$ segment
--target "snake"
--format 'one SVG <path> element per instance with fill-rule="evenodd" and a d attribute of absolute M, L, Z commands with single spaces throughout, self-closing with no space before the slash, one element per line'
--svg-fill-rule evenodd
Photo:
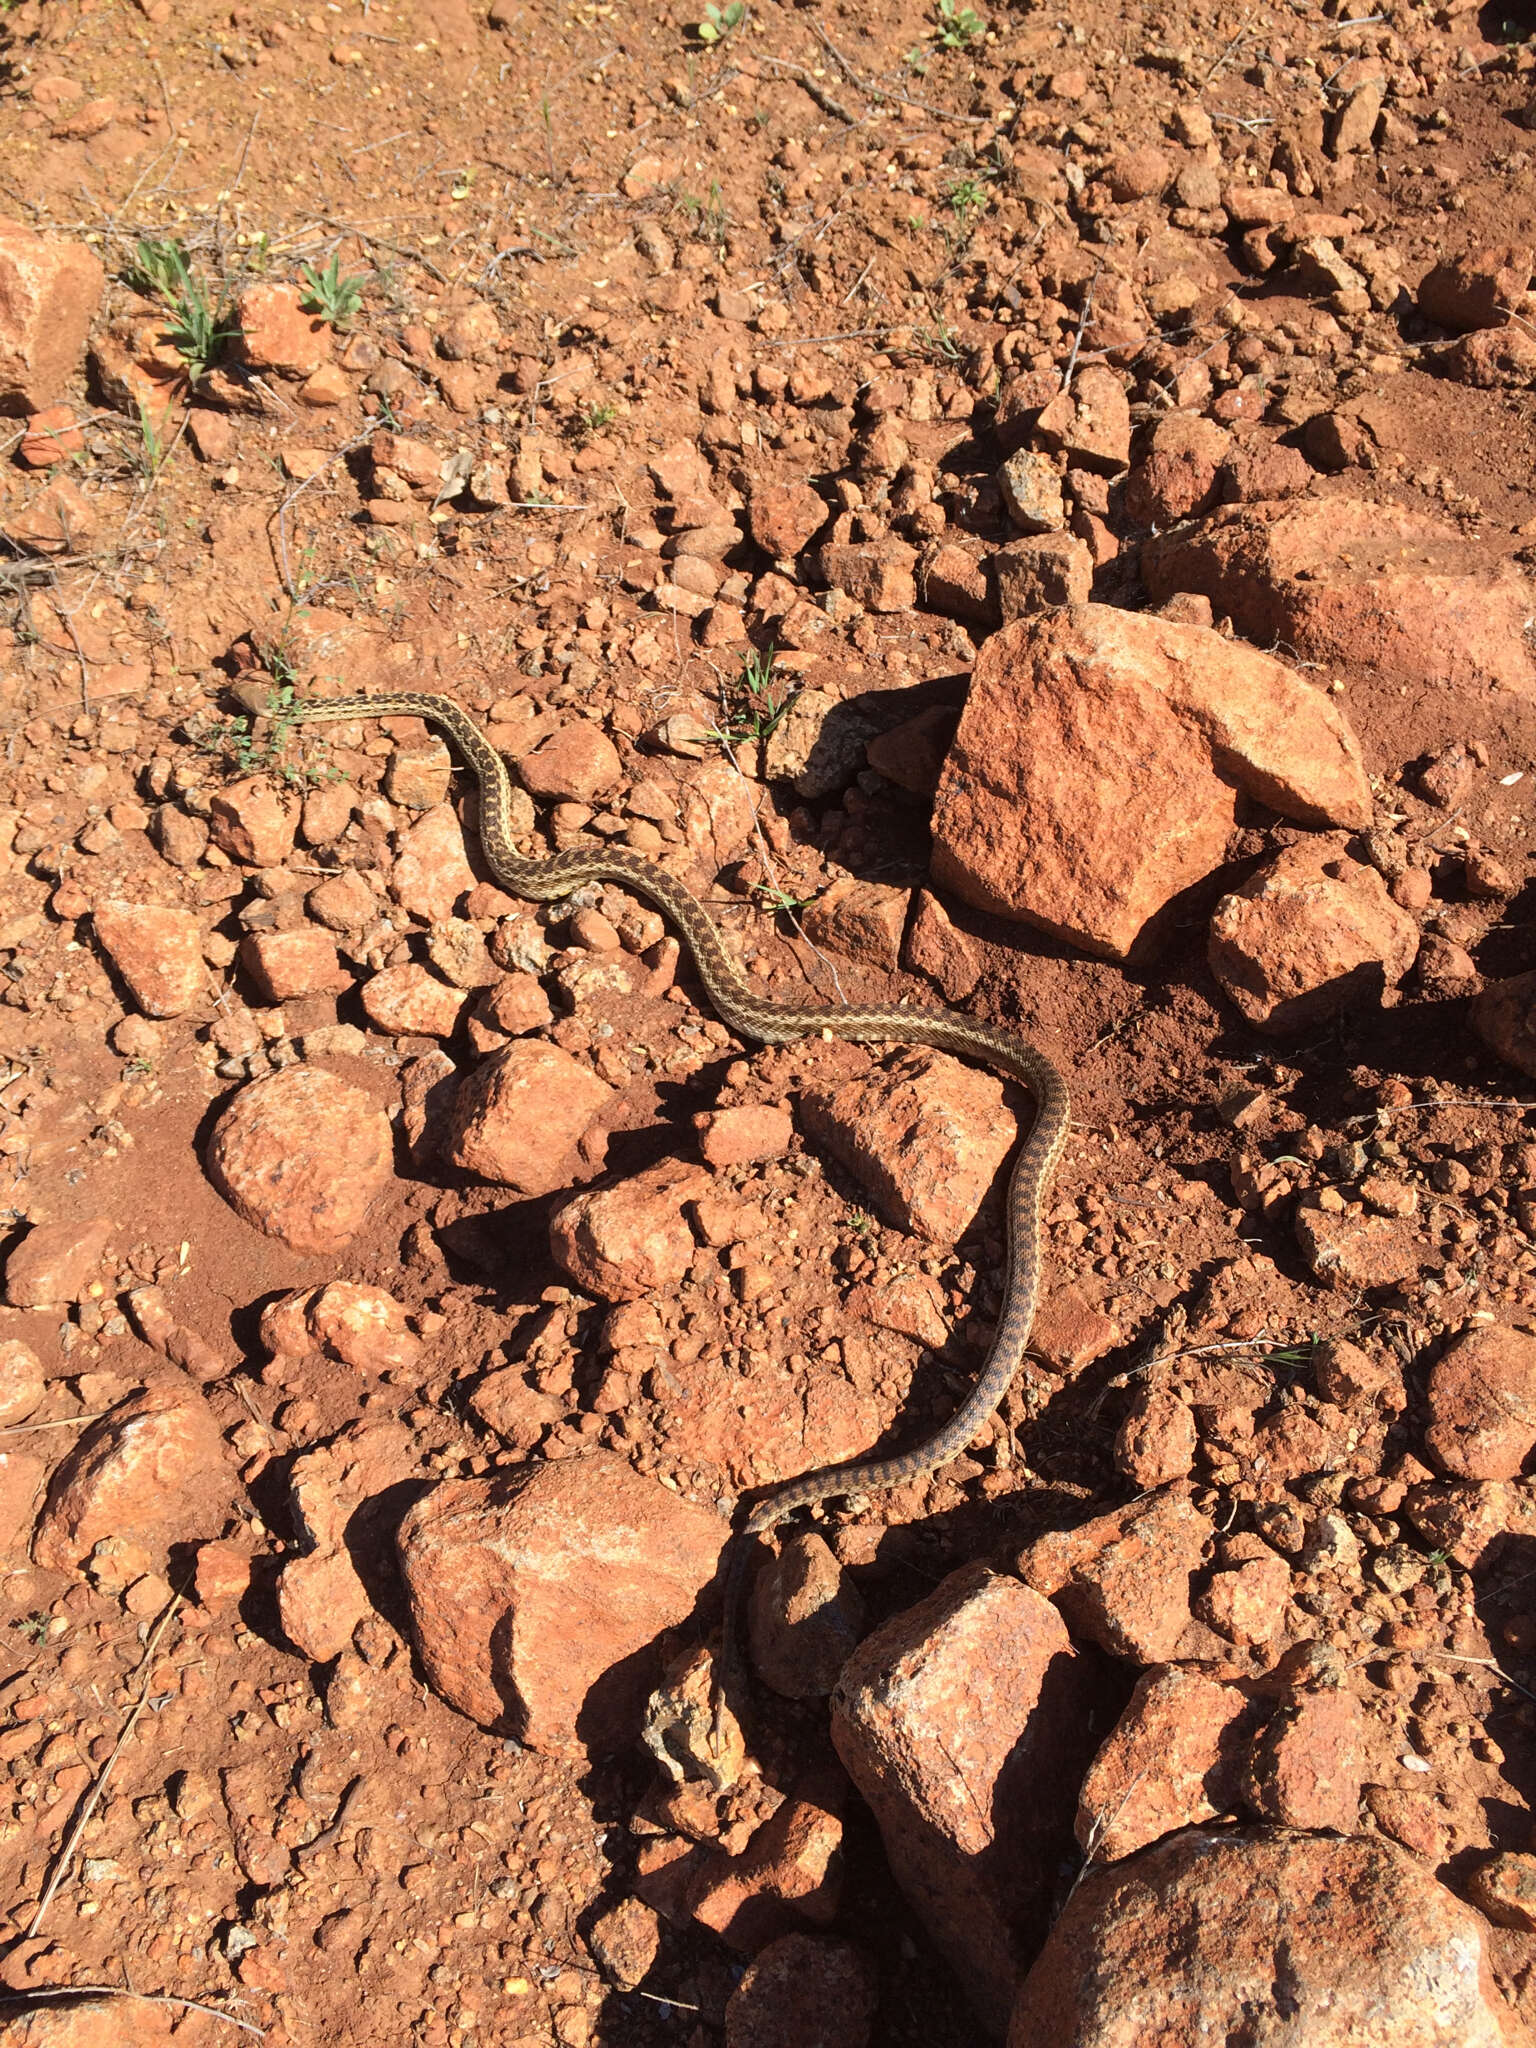
<path fill-rule="evenodd" d="M 1018 1152 L 1009 1182 L 1001 1306 L 989 1349 L 968 1394 L 939 1429 L 913 1446 L 890 1455 L 816 1469 L 766 1488 L 741 1525 L 744 1536 L 762 1536 L 796 1511 L 835 1498 L 877 1492 L 929 1474 L 953 1460 L 972 1442 L 1000 1405 L 1025 1355 L 1040 1289 L 1044 1202 L 1070 1126 L 1070 1095 L 1062 1073 L 1043 1052 L 1019 1035 L 948 1009 L 779 1002 L 757 996 L 734 964 L 712 919 L 696 896 L 666 870 L 635 852 L 595 841 L 545 856 L 522 856 L 516 849 L 513 819 L 514 790 L 506 760 L 460 704 L 444 695 L 403 691 L 285 702 L 274 710 L 270 683 L 250 680 L 232 691 L 245 710 L 283 723 L 414 717 L 448 735 L 480 785 L 479 833 L 485 861 L 498 882 L 521 900 L 553 903 L 592 883 L 615 883 L 654 904 L 682 934 L 705 992 L 721 1021 L 740 1036 L 770 1045 L 823 1036 L 859 1042 L 924 1046 L 975 1059 L 1024 1085 L 1036 1105 L 1030 1132 Z"/>

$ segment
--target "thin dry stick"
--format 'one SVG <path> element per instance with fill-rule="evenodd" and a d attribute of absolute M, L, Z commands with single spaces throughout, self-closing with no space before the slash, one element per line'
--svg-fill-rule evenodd
<path fill-rule="evenodd" d="M 887 99 L 943 119 L 966 125 L 985 126 L 985 118 L 959 113 L 916 98 L 873 80 L 862 77 L 819 24 L 811 23 L 813 31 L 827 52 L 856 87 L 877 102 Z"/>
<path fill-rule="evenodd" d="M 1488 1109 L 1522 1111 L 1536 1111 L 1536 1101 L 1521 1101 L 1517 1099 L 1486 1099 L 1429 1098 L 1421 1102 L 1382 1107 L 1348 1119 L 1349 1124 L 1367 1124 L 1384 1115 L 1389 1116 L 1439 1109 Z"/>
<path fill-rule="evenodd" d="M 233 2026 L 264 2039 L 266 2030 L 252 2022 L 237 2017 L 210 2003 L 171 1994 L 140 1993 L 127 1987 L 102 1984 L 72 1984 L 31 1989 L 25 1994 L 24 2011 L 35 2001 L 80 1996 L 110 1996 L 134 1998 L 144 2002 L 199 2011 L 222 2020 Z"/>
<path fill-rule="evenodd" d="M 847 342 L 868 339 L 887 339 L 893 330 L 888 326 L 879 326 L 861 330 L 797 337 L 757 337 L 762 345 L 774 347 L 793 347 Z"/>
<path fill-rule="evenodd" d="M 753 53 L 753 60 L 791 76 L 825 112 L 851 127 L 859 125 L 858 118 L 844 106 L 804 67 L 786 60 L 777 59 L 762 53 Z"/>
<path fill-rule="evenodd" d="M 36 1936 L 52 1900 L 67 1874 L 75 1852 L 119 1758 L 130 1738 L 148 1698 L 153 1659 L 163 1635 L 182 1604 L 183 1594 L 177 1591 L 149 1637 L 138 1670 L 145 1674 L 141 1688 L 126 1718 L 117 1740 L 93 1783 L 65 1840 L 25 1936 L 29 1940 Z"/>
<path fill-rule="evenodd" d="M 1061 383 L 1061 394 L 1066 395 L 1070 390 L 1084 334 L 1090 319 L 1097 283 L 1103 267 L 1102 262 L 1096 269 L 1086 291 L 1079 321 Z"/>
<path fill-rule="evenodd" d="M 75 1427 L 90 1423 L 101 1418 L 110 1411 L 97 1411 L 70 1418 L 12 1425 L 0 1429 L 0 1438 L 13 1434 Z"/>

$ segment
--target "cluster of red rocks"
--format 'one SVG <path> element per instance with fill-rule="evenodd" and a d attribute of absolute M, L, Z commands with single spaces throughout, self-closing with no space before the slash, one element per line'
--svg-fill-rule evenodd
<path fill-rule="evenodd" d="M 88 936 L 133 1006 L 111 1026 L 121 1056 L 153 1064 L 177 1029 L 206 1031 L 209 1068 L 235 1086 L 207 1141 L 208 1174 L 244 1220 L 291 1250 L 341 1263 L 406 1160 L 549 1208 L 550 1255 L 602 1317 L 602 1382 L 578 1414 L 565 1376 L 502 1365 L 468 1399 L 506 1459 L 428 1482 L 406 1421 L 369 1415 L 322 1440 L 299 1392 L 283 1408 L 293 1546 L 274 1582 L 286 1638 L 343 1675 L 375 1606 L 358 1559 L 395 1549 L 420 1660 L 438 1694 L 483 1728 L 562 1758 L 646 1739 L 660 1771 L 640 1814 L 635 1893 L 598 1919 L 589 1946 L 613 1984 L 638 1985 L 658 1952 L 660 1919 L 711 1930 L 752 1960 L 726 2018 L 731 2041 L 834 2013 L 843 2041 L 867 2039 L 876 1992 L 865 1956 L 835 1936 L 847 1782 L 878 1820 L 892 1870 L 992 2032 L 1014 2041 L 1115 2039 L 1134 1983 L 1143 2029 L 1175 2031 L 1187 2005 L 1234 2027 L 1271 1997 L 1282 1946 L 1291 1997 L 1353 2039 L 1381 2008 L 1424 2041 L 1505 2042 L 1487 1927 L 1536 1928 L 1532 1856 L 1489 1856 L 1468 1880 L 1482 1918 L 1435 1880 L 1446 1828 L 1424 1782 L 1440 1731 L 1409 1714 L 1453 1581 L 1536 1535 L 1521 1476 L 1536 1444 L 1536 1344 L 1524 1330 L 1478 1320 L 1446 1341 L 1424 1383 L 1421 1435 L 1380 1468 L 1410 1395 L 1384 1343 L 1321 1345 L 1302 1400 L 1254 1360 L 1152 1359 L 1126 1403 L 1110 1459 L 1137 1499 L 1020 1549 L 1003 1570 L 970 1563 L 871 1632 L 858 1582 L 877 1531 L 794 1534 L 755 1584 L 750 1649 L 761 1680 L 787 1700 L 825 1701 L 840 1763 L 770 1784 L 730 1726 L 716 1743 L 701 1636 L 726 1530 L 717 1513 L 629 1462 L 641 1387 L 700 1393 L 658 1307 L 710 1252 L 743 1308 L 771 1303 L 788 1257 L 730 1175 L 789 1156 L 798 1115 L 891 1228 L 938 1245 L 968 1230 L 1016 1131 L 998 1082 L 927 1054 L 870 1066 L 844 1046 L 732 1065 L 729 1099 L 695 1116 L 696 1153 L 603 1182 L 621 1091 L 649 1056 L 614 1033 L 605 1004 L 680 1004 L 677 941 L 619 890 L 546 913 L 477 878 L 439 740 L 406 722 L 334 731 L 335 779 L 298 793 L 153 754 L 137 788 L 80 830 L 72 872 L 49 866 L 49 818 L 9 817 L 8 861 L 41 860 L 55 923 Z M 1140 969 L 1185 903 L 1237 856 L 1259 863 L 1206 911 L 1210 970 L 1237 1016 L 1274 1040 L 1410 992 L 1477 994 L 1474 949 L 1520 880 L 1457 819 L 1489 756 L 1476 739 L 1441 748 L 1384 806 L 1346 709 L 1356 679 L 1483 700 L 1534 691 L 1527 577 L 1456 522 L 1366 495 L 1401 463 L 1388 406 L 1337 387 L 1352 358 L 1385 380 L 1404 364 L 1373 319 L 1419 317 L 1437 368 L 1481 390 L 1529 383 L 1531 254 L 1500 247 L 1437 263 L 1413 286 L 1362 210 L 1322 206 L 1327 169 L 1387 137 L 1429 87 L 1430 59 L 1384 56 L 1259 175 L 1231 175 L 1202 107 L 1182 97 L 1158 146 L 1101 145 L 1090 69 L 1055 71 L 998 161 L 1041 225 L 1028 278 L 1003 285 L 985 232 L 969 252 L 972 299 L 1009 307 L 956 366 L 894 346 L 829 370 L 769 350 L 782 310 L 726 283 L 699 309 L 686 246 L 642 220 L 628 255 L 649 311 L 711 320 L 691 431 L 634 458 L 640 505 L 561 642 L 561 683 L 472 697 L 518 781 L 513 827 L 557 847 L 595 835 L 706 883 L 762 839 L 815 883 L 805 934 L 841 960 L 922 974 L 957 1002 L 978 984 L 978 951 L 932 892 L 857 879 L 863 816 L 898 793 L 931 809 L 933 883 L 971 907 Z M 85 349 L 107 402 L 155 425 L 179 419 L 210 470 L 232 462 L 244 422 L 303 413 L 329 428 L 282 443 L 285 483 L 352 489 L 367 524 L 416 538 L 579 497 L 626 461 L 626 436 L 576 412 L 631 365 L 583 339 L 550 372 L 473 296 L 389 340 L 338 336 L 281 281 L 241 292 L 236 345 L 196 388 L 149 302 L 120 303 L 92 339 L 105 276 L 78 242 L 0 227 L 0 397 L 29 415 L 0 503 L 9 542 L 56 558 L 91 538 L 100 511 L 64 466 L 86 443 L 64 392 Z M 0 1453 L 0 1517 L 43 1567 L 82 1574 L 143 1621 L 165 1608 L 170 1545 L 196 1544 L 195 1596 L 215 1609 L 247 1591 L 250 1551 L 218 1533 L 273 1456 L 269 1431 L 214 1412 L 234 1365 L 149 1282 L 122 1290 L 121 1313 L 175 1373 L 114 1401 L 60 1462 Z M 1224 1105 L 1238 1218 L 1282 1212 L 1316 1281 L 1339 1292 L 1385 1288 L 1417 1269 L 1436 1195 L 1494 1204 L 1493 1230 L 1529 1236 L 1532 1159 L 1405 1161 L 1381 1124 L 1341 1145 L 1256 1090 Z M 317 1357 L 369 1387 L 411 1382 L 435 1318 L 377 1287 L 337 1278 L 266 1307 L 261 1382 L 284 1393 Z M 604 664 L 660 675 L 678 648 L 727 655 L 769 640 L 800 693 L 761 741 L 720 750 L 702 697 L 649 716 L 597 693 Z M 843 1380 L 793 1437 L 749 1407 L 694 1435 L 738 1486 L 865 1447 L 887 1416 Z M 105 1326 L 114 1229 L 37 1221 L 7 1261 L 6 1302 Z M 890 719 L 866 709 L 835 659 L 888 663 L 879 624 L 897 616 L 971 679 L 966 699 Z M 861 1283 L 849 1310 L 915 1348 L 943 1345 L 947 1290 L 923 1269 Z M 316 605 L 281 656 L 313 683 L 329 635 L 375 684 L 411 679 L 414 656 Z M 1472 1025 L 1503 1059 L 1536 1074 L 1536 976 L 1482 990 Z M 1316 1626 L 1341 1586 L 1369 1617 L 1385 1680 L 1363 1701 L 1341 1647 Z M 247 1877 L 275 1886 L 293 1863 L 237 1777 L 227 1793 Z M 0 1426 L 35 1413 L 46 1393 L 36 1354 L 0 1346 Z M 1259 298 L 1215 312 L 1214 238 L 1291 305 L 1278 322 Z M 400 1058 L 398 1113 L 348 1063 L 383 1045 Z M 736 1049 L 713 1019 L 665 1063 L 677 1075 Z M 1111 1727 L 1091 1727 L 1103 1659 L 1132 1690 Z M 636 205 L 666 184 L 667 164 L 639 159 L 621 184 Z M 1444 1654 L 1475 1665 L 1489 1643 L 1462 1610 Z M 1101 251 L 1183 236 L 1137 276 Z M 285 1018 L 356 992 L 362 1024 Z M 110 720 L 81 737 L 134 759 L 138 730 Z M 1074 107 L 1076 162 L 1040 138 Z M 1218 338 L 1197 349 L 1174 337 L 1201 306 Z M 1091 1867 L 1063 1907 L 1055 1872 L 1074 1853 Z M 1072 1205 L 1050 1219 L 1063 1245 L 1090 1238 Z M 506 427 L 502 398 L 562 422 Z M 1072 1365 L 1121 1341 L 1102 1317 Z"/>

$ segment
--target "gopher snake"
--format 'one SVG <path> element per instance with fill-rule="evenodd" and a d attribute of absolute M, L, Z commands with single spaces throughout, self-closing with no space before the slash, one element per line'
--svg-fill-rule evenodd
<path fill-rule="evenodd" d="M 743 1525 L 746 1535 L 762 1534 L 796 1509 L 830 1498 L 885 1488 L 936 1469 L 962 1451 L 1000 1404 L 1024 1355 L 1039 1288 L 1042 1200 L 1068 1131 L 1069 1093 L 1061 1075 L 1043 1053 L 1014 1035 L 949 1011 L 876 1006 L 826 1007 L 769 1002 L 755 995 L 727 955 L 715 926 L 697 899 L 667 872 L 636 854 L 596 843 L 543 858 L 522 858 L 514 848 L 511 821 L 512 784 L 503 758 L 469 716 L 450 698 L 410 691 L 291 703 L 280 712 L 283 723 L 416 716 L 448 734 L 479 780 L 481 841 L 490 870 L 511 893 L 529 900 L 554 901 L 589 883 L 611 880 L 655 903 L 684 935 L 710 1002 L 722 1020 L 745 1037 L 772 1044 L 825 1034 L 854 1041 L 920 1044 L 972 1056 L 1026 1085 L 1036 1101 L 1036 1119 L 1016 1161 L 1010 1185 L 1002 1309 L 989 1354 L 970 1393 L 940 1430 L 909 1450 L 884 1458 L 817 1470 L 769 1489 Z M 248 683 L 233 692 L 245 709 L 270 717 L 269 685 Z"/>

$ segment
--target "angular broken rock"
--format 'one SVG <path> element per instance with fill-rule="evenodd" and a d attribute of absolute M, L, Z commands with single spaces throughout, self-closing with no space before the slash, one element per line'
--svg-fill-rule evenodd
<path fill-rule="evenodd" d="M 389 1119 L 363 1092 L 318 1069 L 295 1065 L 242 1087 L 219 1117 L 208 1145 L 209 1178 L 247 1223 L 296 1250 L 324 1255 L 341 1250 L 355 1235 L 392 1171 L 393 1151 Z"/>
<path fill-rule="evenodd" d="M 1008 2036 L 1009 2048 L 1120 2048 L 1131 2041 L 1156 2041 L 1168 2048 L 1251 2036 L 1254 2014 L 1276 2015 L 1270 2038 L 1329 2048 L 1513 2048 L 1523 2034 L 1493 1979 L 1485 1921 L 1400 1849 L 1377 1837 L 1330 1838 L 1259 1829 L 1230 1834 L 1192 1829 L 1079 1885 L 1020 1990 Z M 1276 2016 L 1277 1985 L 1284 1984 L 1285 2018 Z"/>
<path fill-rule="evenodd" d="M 1290 1827 L 1350 1834 L 1357 1828 L 1366 1758 L 1365 1719 L 1359 1702 L 1349 1691 L 1333 1688 L 1300 1694 L 1283 1702 L 1255 1746 L 1243 1775 L 1242 1793 L 1249 1810 L 1262 1817 Z"/>
<path fill-rule="evenodd" d="M 203 953 L 203 933 L 199 919 L 191 912 L 177 907 L 106 900 L 94 905 L 92 921 L 97 942 L 108 956 L 140 1010 L 149 1017 L 169 1018 L 181 1015 L 204 998 L 210 981 Z"/>
<path fill-rule="evenodd" d="M 289 1474 L 290 1507 L 305 1550 L 282 1565 L 277 1590 L 279 1617 L 289 1639 L 313 1662 L 328 1662 L 346 1648 L 356 1627 L 373 1609 L 359 1566 L 387 1556 L 401 1489 L 419 1477 L 419 1463 L 409 1430 L 397 1420 L 363 1421 L 352 1425 L 329 1442 L 308 1447 L 295 1458 Z"/>
<path fill-rule="evenodd" d="M 61 235 L 37 233 L 15 220 L 0 220 L 0 413 L 36 412 L 60 398 L 79 368 L 105 281 L 105 273 L 98 257 L 82 243 Z"/>
<path fill-rule="evenodd" d="M 1309 1266 L 1319 1279 L 1343 1292 L 1410 1283 L 1421 1267 L 1435 1262 L 1435 1255 L 1421 1228 L 1411 1220 L 1325 1208 L 1317 1196 L 1309 1194 L 1298 1203 L 1294 1217 L 1297 1239 Z"/>
<path fill-rule="evenodd" d="M 859 1640 L 864 1624 L 864 1602 L 823 1538 L 811 1530 L 787 1537 L 777 1557 L 759 1573 L 752 1587 L 749 1614 L 752 1662 L 761 1679 L 784 1698 L 802 1699 L 828 1696 Z"/>
<path fill-rule="evenodd" d="M 810 943 L 892 973 L 896 969 L 909 901 L 908 890 L 841 876 L 803 913 L 803 929 Z"/>
<path fill-rule="evenodd" d="M 731 1995 L 725 2011 L 725 2048 L 868 2048 L 876 2005 L 877 1981 L 871 1959 L 849 1942 L 792 1932 L 769 1945 L 756 1957 Z"/>
<path fill-rule="evenodd" d="M 103 1254 L 115 1231 L 110 1218 L 95 1218 L 84 1221 L 34 1224 L 9 1255 L 5 1264 L 5 1300 L 9 1306 L 20 1308 L 51 1308 L 80 1300 L 100 1271 Z"/>
<path fill-rule="evenodd" d="M 1090 603 L 1008 626 L 984 643 L 934 806 L 933 876 L 979 908 L 1038 926 L 1091 952 L 1124 958 L 1158 912 L 1221 862 L 1242 791 L 1297 822 L 1362 828 L 1372 820 L 1371 797 L 1355 736 L 1333 702 L 1277 660 L 1200 627 Z"/>
<path fill-rule="evenodd" d="M 1264 864 L 1239 891 L 1222 898 L 1211 919 L 1208 960 L 1218 981 L 1249 1022 L 1274 1033 L 1298 1032 L 1346 1008 L 1356 1011 L 1378 1005 L 1383 988 L 1394 988 L 1411 967 L 1419 945 L 1419 927 L 1412 916 L 1393 902 L 1378 871 L 1349 857 L 1345 835 L 1327 835 L 1290 845 Z"/>
<path fill-rule="evenodd" d="M 674 1292 L 695 1255 L 695 1238 L 683 1214 L 684 1204 L 710 1191 L 710 1178 L 702 1168 L 671 1160 L 606 1189 L 581 1192 L 559 1205 L 550 1219 L 550 1249 L 556 1261 L 585 1292 L 612 1302 L 639 1300 Z"/>
<path fill-rule="evenodd" d="M 1536 972 L 1529 972 L 1490 984 L 1475 999 L 1471 1009 L 1471 1023 L 1477 1034 L 1494 1053 L 1524 1073 L 1536 1077 Z"/>
<path fill-rule="evenodd" d="M 1427 1393 L 1429 1420 L 1424 1439 L 1434 1465 L 1452 1476 L 1481 1481 L 1517 1479 L 1536 1441 L 1536 1337 L 1527 1330 L 1489 1323 L 1454 1337 L 1431 1370 Z"/>
<path fill-rule="evenodd" d="M 1224 507 L 1198 527 L 1180 528 L 1147 542 L 1140 557 L 1143 582 L 1156 603 L 1181 590 L 1202 593 L 1249 640 L 1262 645 L 1284 642 L 1301 660 L 1369 669 L 1391 682 L 1480 694 L 1490 688 L 1536 693 L 1536 663 L 1524 631 L 1532 606 L 1531 587 L 1515 566 L 1457 528 L 1419 513 L 1363 501 L 1333 497 Z"/>
<path fill-rule="evenodd" d="M 1005 1106 L 1002 1080 L 943 1053 L 922 1051 L 899 1055 L 840 1085 L 808 1085 L 800 1105 L 807 1133 L 830 1150 L 854 1174 L 880 1212 L 898 1228 L 941 1243 L 955 1243 L 972 1221 L 1017 1135 L 1017 1125 Z"/>
<path fill-rule="evenodd" d="M 657 1637 L 689 1619 L 715 1572 L 728 1527 L 708 1509 L 686 1502 L 608 1453 L 598 1453 L 525 1467 L 488 1481 L 444 1482 L 408 1511 L 396 1540 L 419 1650 L 430 1682 L 443 1699 L 482 1725 L 544 1752 L 582 1743 L 595 1752 L 611 1752 L 638 1735 L 648 1695 L 661 1674 Z"/>
<path fill-rule="evenodd" d="M 190 1383 L 159 1383 L 122 1401 L 88 1429 L 56 1469 L 32 1547 L 36 1563 L 63 1572 L 80 1567 L 103 1538 L 129 1536 L 139 1539 L 161 1560 L 172 1543 L 218 1535 L 233 1498 L 235 1479 L 217 1422 L 202 1394 Z"/>
<path fill-rule="evenodd" d="M 1089 1749 L 1086 1681 L 1061 1619 L 1047 1600 L 977 1564 L 952 1573 L 931 1596 L 869 1635 L 845 1667 L 832 1701 L 832 1736 L 837 1751 L 878 1821 L 892 1871 L 934 1940 L 956 1969 L 985 2025 L 1000 2033 L 1012 2002 L 1019 1959 L 1033 1953 L 1048 1924 L 1054 1871 L 1069 1840 L 1075 1791 Z"/>
<path fill-rule="evenodd" d="M 1233 1805 L 1245 1743 L 1260 1715 L 1240 1690 L 1178 1666 L 1158 1666 L 1143 1675 L 1115 1727 L 1094 1758 L 1080 1789 L 1076 1830 L 1078 1842 L 1091 1862 L 1114 1863 L 1180 1828 L 1215 1818 Z"/>
<path fill-rule="evenodd" d="M 1210 1518 L 1194 1506 L 1188 1486 L 1175 1486 L 1097 1517 L 1073 1530 L 1047 1533 L 1020 1555 L 1018 1570 L 1027 1585 L 1055 1601 L 1072 1626 L 1111 1654 L 1143 1665 L 1172 1659 L 1191 1620 L 1192 1579 L 1203 1563 L 1216 1531 Z"/>
<path fill-rule="evenodd" d="M 763 749 L 764 773 L 769 781 L 791 781 L 800 795 L 812 799 L 834 795 L 849 785 L 864 763 L 866 744 L 876 730 L 872 722 L 855 708 L 819 689 L 806 689 L 795 696 L 769 736 Z"/>
<path fill-rule="evenodd" d="M 548 1194 L 598 1169 L 606 1148 L 606 1134 L 593 1126 L 616 1092 L 564 1049 L 542 1041 L 518 1039 L 479 1063 L 459 1086 L 453 1106 L 447 1152 L 452 1163 L 488 1181 L 504 1184 L 528 1196 Z"/>
<path fill-rule="evenodd" d="M 318 1289 L 304 1290 L 278 1298 L 263 1310 L 259 1327 L 262 1344 L 271 1357 L 296 1361 L 318 1353 L 366 1373 L 414 1368 L 421 1355 L 421 1339 L 408 1329 L 405 1308 L 381 1289 L 337 1281 Z"/>

